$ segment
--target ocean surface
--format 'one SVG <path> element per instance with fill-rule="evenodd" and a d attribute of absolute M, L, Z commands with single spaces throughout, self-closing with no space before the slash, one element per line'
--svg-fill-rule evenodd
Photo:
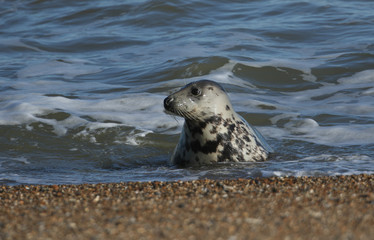
<path fill-rule="evenodd" d="M 294 1 L 280 0 L 258 1 L 184 1 L 180 0 L 158 1 L 129 0 L 125 1 L 0 0 L 0 184 L 68 184 L 135 181 L 249 178 L 275 176 L 311 176 L 374 173 L 374 2 L 334 0 Z M 276 153 L 270 161 L 258 163 L 221 164 L 196 168 L 179 168 L 170 164 L 169 159 L 179 137 L 184 120 L 163 113 L 163 98 L 189 82 L 208 78 L 221 83 L 228 92 L 236 111 L 263 134 Z"/>

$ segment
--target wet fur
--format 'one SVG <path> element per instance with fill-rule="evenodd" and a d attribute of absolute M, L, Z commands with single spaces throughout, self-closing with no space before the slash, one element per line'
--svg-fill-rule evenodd
<path fill-rule="evenodd" d="M 263 161 L 267 160 L 269 153 L 262 145 L 251 126 L 234 111 L 226 93 L 222 87 L 213 81 L 204 80 L 196 82 L 187 85 L 179 91 L 171 95 L 165 99 L 164 104 L 165 109 L 172 113 L 185 118 L 185 121 L 179 142 L 175 149 L 172 159 L 173 164 L 186 166 L 208 164 L 218 162 L 246 162 Z M 194 94 L 197 90 L 201 91 L 199 95 Z"/>

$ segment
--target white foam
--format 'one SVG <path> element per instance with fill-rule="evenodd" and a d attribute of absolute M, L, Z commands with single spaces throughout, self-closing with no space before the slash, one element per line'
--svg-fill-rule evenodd
<path fill-rule="evenodd" d="M 91 129 L 105 128 L 119 126 L 133 126 L 139 129 L 143 129 L 151 131 L 164 130 L 171 126 L 175 126 L 175 121 L 163 112 L 162 101 L 164 96 L 146 93 L 140 94 L 128 94 L 116 99 L 112 99 L 108 100 L 104 99 L 97 100 L 87 99 L 70 99 L 58 96 L 54 97 L 50 97 L 32 94 L 32 96 L 27 96 L 23 98 L 17 98 L 0 107 L 0 116 L 1 114 L 0 124 L 4 125 L 8 125 L 28 123 L 37 121 L 54 126 L 57 134 L 64 134 L 67 128 L 72 128 L 84 125 Z M 62 111 L 73 115 L 65 120 L 59 121 L 52 119 L 46 119 L 38 116 L 57 111 Z M 83 118 L 86 116 L 92 117 L 98 122 L 89 122 Z M 106 123 L 103 121 L 112 121 L 120 123 Z"/>
<path fill-rule="evenodd" d="M 369 174 L 374 174 L 373 158 L 367 155 L 355 154 L 350 155 L 348 154 L 342 154 L 338 155 L 330 154 L 325 153 L 325 154 L 310 156 L 292 161 L 285 161 L 279 162 L 274 165 L 270 164 L 265 168 L 261 168 L 262 175 L 266 177 L 275 176 L 316 176 L 327 175 L 331 176 L 338 175 L 345 175 L 360 174 L 364 173 Z"/>
<path fill-rule="evenodd" d="M 320 154 L 322 155 L 311 156 L 300 159 L 300 161 L 314 161 L 316 160 L 325 162 L 327 161 L 328 162 L 335 161 L 333 162 L 344 161 L 348 161 L 354 163 L 358 161 L 359 162 L 365 161 L 366 162 L 374 160 L 370 157 L 366 155 L 361 155 L 357 154 L 351 155 L 345 155 L 339 156 L 328 154 Z"/>
<path fill-rule="evenodd" d="M 19 162 L 23 164 L 30 164 L 30 163 L 26 157 L 22 156 L 18 157 L 10 158 L 7 158 L 8 161 L 14 161 Z"/>
<path fill-rule="evenodd" d="M 367 83 L 374 83 L 374 69 L 368 69 L 370 70 L 366 70 L 356 73 L 353 75 L 352 76 L 339 79 L 338 82 L 344 84 L 348 84 Z"/>
<path fill-rule="evenodd" d="M 326 83 L 317 89 L 306 90 L 301 92 L 288 92 L 274 95 L 265 93 L 260 89 L 255 89 L 247 82 L 236 77 L 232 72 L 237 62 L 231 61 L 222 67 L 206 75 L 188 79 L 177 79 L 160 83 L 152 83 L 137 87 L 136 92 L 128 86 L 120 85 L 112 85 L 95 82 L 82 82 L 48 81 L 42 80 L 12 81 L 0 80 L 0 84 L 13 90 L 2 92 L 0 99 L 0 125 L 26 124 L 28 129 L 32 130 L 31 122 L 39 122 L 53 126 L 56 135 L 65 135 L 69 129 L 84 127 L 77 135 L 93 137 L 89 134 L 93 131 L 121 126 L 130 127 L 138 131 L 129 131 L 128 137 L 117 140 L 130 144 L 140 144 L 142 139 L 148 134 L 154 132 L 161 132 L 165 134 L 175 134 L 179 132 L 183 123 L 164 113 L 162 104 L 164 97 L 170 93 L 148 93 L 143 90 L 155 87 L 161 88 L 165 87 L 171 91 L 178 89 L 189 82 L 204 79 L 209 79 L 222 83 L 231 84 L 252 90 L 247 93 L 229 93 L 235 109 L 241 112 L 257 112 L 268 113 L 274 116 L 270 119 L 273 125 L 259 128 L 266 137 L 296 139 L 334 146 L 374 143 L 374 124 L 341 123 L 334 126 L 322 126 L 312 117 L 321 114 L 332 114 L 346 116 L 352 115 L 359 116 L 374 117 L 373 94 L 371 94 L 373 70 L 367 70 L 347 78 L 340 79 L 338 84 L 330 84 Z M 61 121 L 43 118 L 46 114 L 61 111 L 72 115 Z M 93 91 L 114 88 L 129 88 L 128 91 L 99 94 L 89 94 Z M 23 77 L 33 77 L 38 69 L 38 65 L 31 71 L 24 71 L 19 74 Z M 86 63 L 76 60 L 75 64 L 55 62 L 56 66 L 76 65 L 85 67 Z M 78 98 L 69 98 L 52 94 L 75 95 L 71 93 L 77 93 Z M 52 67 L 51 71 L 42 70 L 42 74 L 57 73 Z M 73 70 L 72 76 L 79 74 L 87 73 L 87 69 L 81 72 Z M 310 75 L 310 69 L 306 67 L 301 67 L 306 75 Z M 291 67 L 289 62 L 285 61 L 277 65 Z M 363 89 L 350 92 L 345 90 L 358 87 Z M 265 66 L 270 64 L 258 62 L 257 66 Z M 272 110 L 262 108 L 263 105 L 271 106 Z M 87 119 L 92 117 L 95 121 Z M 92 138 L 92 142 L 97 141 Z"/>
<path fill-rule="evenodd" d="M 226 64 L 220 68 L 217 69 L 213 71 L 207 76 L 204 77 L 206 78 L 215 81 L 219 83 L 223 83 L 230 84 L 242 87 L 251 88 L 255 88 L 255 86 L 248 82 L 241 79 L 237 77 L 233 74 L 233 70 L 235 66 L 238 62 L 230 60 L 229 63 Z"/>
<path fill-rule="evenodd" d="M 3 92 L 0 98 L 0 125 L 19 125 L 26 124 L 26 128 L 31 131 L 33 130 L 31 123 L 38 122 L 46 124 L 53 127 L 55 135 L 65 135 L 69 129 L 76 129 L 83 126 L 84 128 L 77 136 L 89 135 L 90 141 L 95 142 L 90 133 L 98 130 L 124 126 L 131 127 L 140 131 L 133 136 L 129 135 L 128 144 L 139 144 L 133 139 L 139 139 L 149 133 L 162 131 L 170 134 L 175 133 L 180 129 L 178 122 L 168 115 L 163 112 L 163 100 L 166 95 L 147 93 L 115 92 L 111 94 L 89 94 L 90 91 L 125 87 L 100 83 L 79 83 L 59 81 L 34 81 L 30 80 L 26 81 L 0 81 L 0 82 L 3 86 L 13 90 Z M 56 112 L 64 112 L 70 114 L 68 118 L 58 121 L 59 120 L 42 117 L 48 114 Z M 69 98 L 57 95 L 68 95 L 83 90 L 88 93 L 78 93 L 79 98 Z M 88 118 L 95 119 L 92 121 Z"/>
<path fill-rule="evenodd" d="M 330 58 L 333 58 L 333 56 L 328 56 L 324 57 L 318 57 L 309 58 L 305 59 L 305 57 L 298 59 L 280 59 L 274 58 L 268 61 L 229 61 L 234 64 L 239 63 L 244 65 L 258 68 L 265 67 L 269 66 L 276 67 L 278 71 L 285 71 L 281 68 L 286 68 L 295 69 L 302 72 L 301 76 L 302 76 L 305 81 L 315 82 L 318 79 L 312 73 L 312 68 L 320 65 Z"/>
<path fill-rule="evenodd" d="M 338 80 L 339 84 L 330 84 L 326 83 L 318 89 L 306 90 L 301 93 L 297 92 L 293 93 L 287 93 L 285 99 L 279 98 L 275 100 L 281 103 L 287 105 L 286 101 L 288 101 L 288 105 L 292 106 L 292 108 L 301 112 L 308 112 L 309 109 L 321 111 L 325 110 L 330 113 L 339 114 L 360 114 L 373 116 L 374 110 L 372 102 L 374 101 L 373 94 L 374 70 L 366 70 L 361 72 L 357 73 L 350 77 L 342 78 Z M 353 88 L 356 91 L 352 91 Z"/>
<path fill-rule="evenodd" d="M 151 131 L 144 130 L 144 131 L 137 133 L 135 131 L 131 131 L 126 137 L 125 144 L 132 145 L 139 145 L 143 143 L 144 142 L 140 139 L 143 138 L 149 133 L 151 133 Z"/>
<path fill-rule="evenodd" d="M 343 124 L 335 126 L 320 126 L 315 120 L 306 118 L 292 118 L 283 127 L 279 126 L 273 127 L 259 127 L 259 130 L 267 137 L 279 139 L 291 139 L 311 142 L 314 143 L 332 146 L 357 145 L 362 145 L 369 144 L 374 142 L 374 125 L 360 124 Z"/>

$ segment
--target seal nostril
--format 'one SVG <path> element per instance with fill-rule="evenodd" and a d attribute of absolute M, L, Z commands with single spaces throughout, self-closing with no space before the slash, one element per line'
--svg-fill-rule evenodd
<path fill-rule="evenodd" d="M 164 99 L 164 105 L 165 107 L 170 106 L 171 102 L 175 99 L 171 97 L 168 97 Z"/>

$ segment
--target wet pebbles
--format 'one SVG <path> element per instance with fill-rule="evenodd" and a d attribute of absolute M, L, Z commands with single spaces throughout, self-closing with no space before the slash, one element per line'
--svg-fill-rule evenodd
<path fill-rule="evenodd" d="M 0 239 L 371 239 L 374 235 L 374 175 L 356 175 L 352 176 L 320 177 L 279 177 L 255 179 L 223 180 L 224 181 L 203 180 L 181 182 L 145 182 L 69 185 L 47 185 L 0 186 Z"/>

